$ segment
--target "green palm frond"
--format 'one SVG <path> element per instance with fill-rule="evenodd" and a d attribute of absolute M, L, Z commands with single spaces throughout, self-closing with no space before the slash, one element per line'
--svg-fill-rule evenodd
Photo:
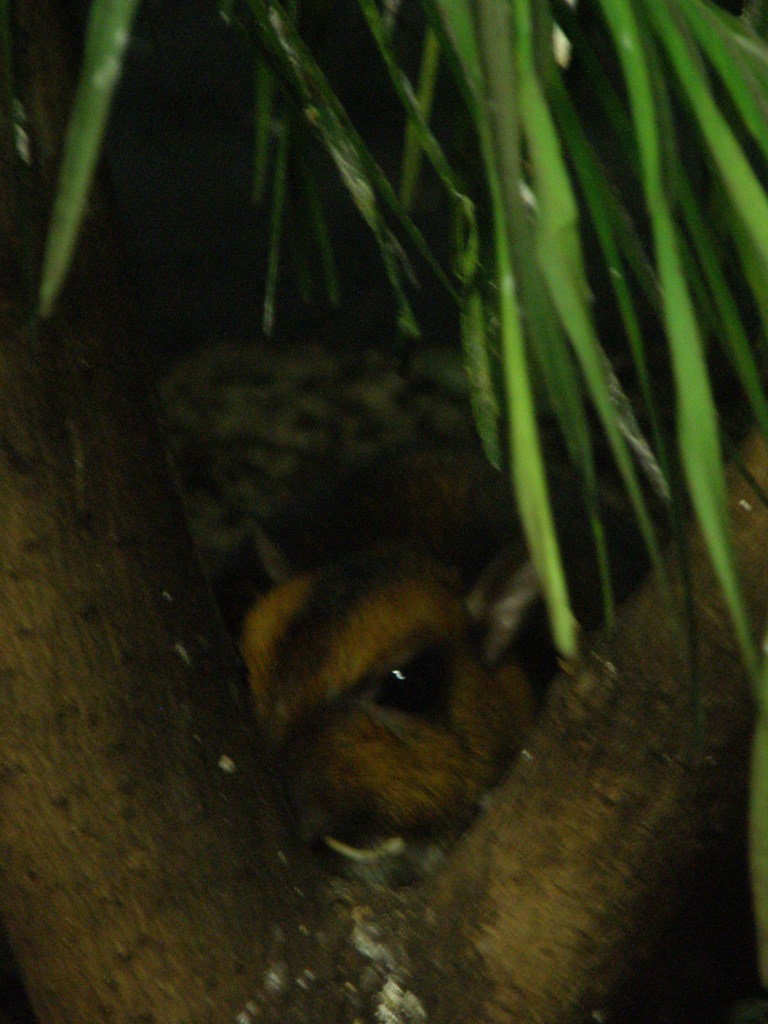
<path fill-rule="evenodd" d="M 39 313 L 43 318 L 50 314 L 70 264 L 80 226 L 84 217 L 90 183 L 94 172 L 108 118 L 113 92 L 121 74 L 123 58 L 138 0 L 94 0 L 89 15 L 86 31 L 82 69 L 70 121 L 58 179 L 58 187 L 46 244 L 39 293 Z"/>

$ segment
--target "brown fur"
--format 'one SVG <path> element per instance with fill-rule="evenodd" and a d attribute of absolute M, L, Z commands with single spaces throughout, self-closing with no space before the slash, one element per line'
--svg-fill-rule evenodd
<path fill-rule="evenodd" d="M 375 834 L 426 834 L 453 831 L 465 824 L 481 795 L 521 743 L 534 717 L 534 701 L 522 671 L 508 664 L 490 671 L 482 666 L 469 636 L 469 622 L 454 581 L 430 561 L 389 548 L 380 550 L 383 561 L 340 563 L 356 572 L 353 599 L 316 616 L 304 614 L 312 603 L 326 600 L 333 571 L 298 577 L 272 591 L 249 611 L 243 626 L 242 649 L 261 733 L 279 759 L 289 798 L 302 834 L 310 840 L 328 834 L 356 842 Z M 363 680 L 406 664 L 412 653 L 427 647 L 441 650 L 445 668 L 445 701 L 437 720 L 388 708 L 378 709 L 368 696 L 346 701 Z"/>
<path fill-rule="evenodd" d="M 452 536 L 461 540 L 461 549 L 499 549 L 487 535 L 487 522 L 466 522 L 464 538 L 456 525 L 469 493 L 477 507 L 478 470 L 474 460 L 451 480 L 423 455 L 395 466 L 398 487 L 392 489 L 392 475 L 380 474 L 380 493 L 359 492 L 370 517 L 384 524 L 388 542 L 336 560 L 323 568 L 301 573 L 256 600 L 242 621 L 241 646 L 260 731 L 278 766 L 299 833 L 311 842 L 330 836 L 348 843 L 365 844 L 391 835 L 422 839 L 456 833 L 468 823 L 480 799 L 524 741 L 534 719 L 535 703 L 525 674 L 511 662 L 486 668 L 463 601 L 472 574 L 467 564 L 448 564 Z M 425 650 L 443 677 L 426 683 L 436 690 L 422 709 L 377 704 L 375 680 L 408 665 Z M 394 501 L 407 530 L 399 543 L 387 529 L 387 503 Z M 429 473 L 422 518 L 418 516 L 419 474 Z M 359 509 L 350 507 L 347 490 L 349 519 L 360 526 Z M 318 545 L 325 550 L 337 540 L 326 535 Z M 453 472 L 462 463 L 452 454 L 447 463 Z M 498 507 L 493 514 L 506 523 Z M 441 562 L 428 552 L 439 550 Z M 364 527 L 357 536 L 371 536 Z"/>
<path fill-rule="evenodd" d="M 445 450 L 384 457 L 352 474 L 333 490 L 323 489 L 300 515 L 279 524 L 272 536 L 282 542 L 284 558 L 265 534 L 259 531 L 250 565 L 240 560 L 229 594 L 233 620 L 241 622 L 240 641 L 260 732 L 282 779 L 298 833 L 308 841 L 335 840 L 360 848 L 395 849 L 411 871 L 422 873 L 437 840 L 457 834 L 469 822 L 481 798 L 524 744 L 536 716 L 531 682 L 539 696 L 556 666 L 541 602 L 530 608 L 537 592 L 505 481 L 476 455 Z M 557 471 L 549 481 L 574 609 L 585 628 L 598 623 L 602 602 L 587 519 L 579 503 L 579 483 L 572 473 Z M 606 502 L 601 511 L 615 562 L 639 567 L 637 533 L 622 512 Z M 265 594 L 253 596 L 265 579 L 265 574 L 289 577 Z M 408 878 L 408 873 L 387 865 L 373 877 Z M 613 579 L 617 594 L 626 593 L 632 577 Z"/>

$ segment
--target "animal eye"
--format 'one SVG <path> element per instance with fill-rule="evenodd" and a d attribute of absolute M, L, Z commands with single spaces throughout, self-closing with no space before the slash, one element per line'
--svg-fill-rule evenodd
<path fill-rule="evenodd" d="M 409 659 L 378 678 L 372 694 L 372 702 L 378 707 L 397 710 L 410 714 L 435 719 L 440 717 L 447 703 L 449 675 L 445 649 L 438 647 L 431 647 L 419 652 Z"/>

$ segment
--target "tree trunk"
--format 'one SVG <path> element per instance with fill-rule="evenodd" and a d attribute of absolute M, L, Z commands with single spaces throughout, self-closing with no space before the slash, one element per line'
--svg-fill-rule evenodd
<path fill-rule="evenodd" d="M 229 645 L 196 564 L 134 350 L 117 250 L 101 198 L 96 200 L 61 311 L 34 337 L 26 330 L 14 245 L 0 254 L 0 608 L 0 913 L 40 1021 L 250 1021 L 576 1021 L 610 1002 L 677 903 L 711 838 L 740 828 L 751 705 L 726 617 L 697 541 L 693 553 L 702 631 L 704 733 L 696 748 L 681 634 L 651 584 L 623 610 L 615 640 L 599 644 L 580 675 L 556 681 L 537 736 L 488 809 L 432 881 L 405 892 L 371 890 L 329 879 L 286 832 L 271 780 L 263 768 Z M 48 189 L 62 132 L 68 72 L 60 11 L 53 0 L 18 0 L 15 15 L 28 34 L 27 102 L 43 186 Z M 732 480 L 732 513 L 748 602 L 755 616 L 763 616 L 768 520 L 740 481 Z M 0 223 L 11 238 L 12 167 L 6 150 L 0 152 Z M 744 452 L 753 474 L 768 488 L 766 453 L 755 441 Z M 41 203 L 32 213 L 38 228 L 46 217 Z"/>

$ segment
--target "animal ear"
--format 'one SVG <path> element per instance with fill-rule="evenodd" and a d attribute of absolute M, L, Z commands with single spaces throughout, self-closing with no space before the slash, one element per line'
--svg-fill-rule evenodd
<path fill-rule="evenodd" d="M 233 636 L 238 637 L 245 613 L 257 598 L 290 578 L 294 574 L 286 557 L 260 526 L 255 525 L 249 534 L 213 574 L 213 585 L 226 625 Z"/>
<path fill-rule="evenodd" d="M 259 525 L 255 524 L 252 531 L 251 540 L 254 550 L 264 574 L 272 584 L 276 586 L 286 582 L 294 573 L 288 559 L 280 548 L 276 545 Z"/>
<path fill-rule="evenodd" d="M 483 658 L 487 665 L 495 665 L 515 640 L 527 611 L 541 595 L 540 581 L 531 560 L 520 563 L 518 550 L 505 549 L 489 563 L 465 598 L 465 606 L 469 615 L 480 631 Z"/>

